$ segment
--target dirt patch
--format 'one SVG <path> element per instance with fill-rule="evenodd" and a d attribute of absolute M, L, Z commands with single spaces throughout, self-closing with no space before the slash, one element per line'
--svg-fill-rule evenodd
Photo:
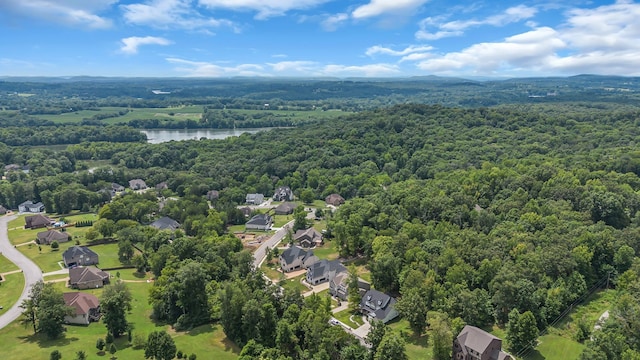
<path fill-rule="evenodd" d="M 270 238 L 270 236 L 265 234 L 260 234 L 240 232 L 235 232 L 234 234 L 237 238 L 241 240 L 243 247 L 247 249 L 254 250 L 258 248 L 262 243 Z"/>

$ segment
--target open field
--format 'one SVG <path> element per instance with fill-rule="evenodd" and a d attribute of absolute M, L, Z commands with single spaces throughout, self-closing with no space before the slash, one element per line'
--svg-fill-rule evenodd
<path fill-rule="evenodd" d="M 200 358 L 205 358 L 209 357 L 224 360 L 238 359 L 239 349 L 227 339 L 220 325 L 204 325 L 187 332 L 174 332 L 166 325 L 156 324 L 148 317 L 151 313 L 151 308 L 147 301 L 147 296 L 151 283 L 127 283 L 133 297 L 132 309 L 127 318 L 134 326 L 133 334 L 141 334 L 145 336 L 156 330 L 166 329 L 174 338 L 178 349 L 189 354 L 194 353 Z M 88 326 L 68 326 L 64 339 L 48 340 L 41 335 L 33 335 L 32 330 L 21 325 L 17 322 L 14 322 L 0 331 L 0 340 L 4 345 L 4 354 L 11 354 L 11 359 L 22 360 L 43 359 L 48 358 L 50 352 L 56 349 L 62 353 L 64 358 L 72 359 L 77 351 L 85 350 L 90 358 L 96 358 L 97 350 L 95 346 L 96 340 L 106 335 L 106 329 L 103 323 L 93 323 Z M 128 343 L 126 335 L 114 341 L 118 350 L 115 355 L 120 359 L 139 359 L 144 357 L 143 350 L 133 349 Z M 102 289 L 88 291 L 100 297 Z M 64 284 L 55 284 L 65 291 Z M 105 360 L 109 355 L 104 355 Z"/>
<path fill-rule="evenodd" d="M 12 306 L 16 303 L 22 292 L 24 287 L 24 277 L 22 273 L 13 273 L 5 276 L 5 281 L 0 283 L 0 306 L 4 307 L 0 310 L 0 314 L 2 314 L 8 310 Z"/>

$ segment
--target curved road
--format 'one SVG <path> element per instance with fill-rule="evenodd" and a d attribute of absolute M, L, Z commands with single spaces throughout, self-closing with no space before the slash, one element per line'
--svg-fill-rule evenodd
<path fill-rule="evenodd" d="M 16 215 L 4 216 L 0 218 L 0 252 L 8 259 L 18 266 L 23 272 L 25 279 L 25 286 L 20 297 L 17 302 L 0 317 L 0 330 L 18 318 L 21 314 L 22 310 L 19 306 L 24 299 L 28 298 L 30 287 L 42 278 L 42 272 L 39 267 L 19 251 L 9 242 L 8 235 L 8 222 L 16 218 Z"/>

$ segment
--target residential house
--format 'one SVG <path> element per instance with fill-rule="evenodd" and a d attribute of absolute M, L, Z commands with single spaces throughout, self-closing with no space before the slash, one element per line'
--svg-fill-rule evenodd
<path fill-rule="evenodd" d="M 343 272 L 336 274 L 334 278 L 329 281 L 329 293 L 333 296 L 345 301 L 348 299 L 349 276 L 348 272 Z M 370 284 L 364 280 L 358 277 L 358 291 L 361 297 L 371 288 Z"/>
<path fill-rule="evenodd" d="M 319 260 L 317 256 L 314 255 L 312 251 L 306 251 L 299 247 L 295 246 L 291 246 L 282 252 L 279 258 L 281 268 L 283 272 L 289 272 L 302 269 L 307 269 Z"/>
<path fill-rule="evenodd" d="M 4 206 L 0 205 L 0 215 L 5 215 L 7 212 L 8 211 Z"/>
<path fill-rule="evenodd" d="M 386 323 L 394 319 L 399 315 L 393 306 L 397 303 L 396 299 L 386 294 L 376 290 L 370 289 L 362 297 L 360 305 L 360 311 L 369 317 L 371 320 L 375 319 Z"/>
<path fill-rule="evenodd" d="M 271 216 L 267 214 L 257 214 L 250 219 L 245 225 L 246 230 L 261 230 L 265 231 L 270 229 L 273 223 L 273 220 Z"/>
<path fill-rule="evenodd" d="M 113 191 L 117 193 L 119 193 L 125 191 L 125 187 L 117 183 L 112 183 L 111 186 Z"/>
<path fill-rule="evenodd" d="M 174 231 L 180 227 L 181 225 L 176 221 L 170 218 L 165 216 L 158 219 L 151 223 L 150 226 L 160 230 L 169 230 Z"/>
<path fill-rule="evenodd" d="M 66 267 L 81 266 L 93 265 L 99 263 L 99 256 L 93 251 L 87 247 L 83 246 L 72 246 L 66 250 L 63 254 L 63 260 Z"/>
<path fill-rule="evenodd" d="M 273 200 L 278 201 L 293 201 L 294 196 L 291 190 L 288 186 L 283 186 L 276 189 L 276 190 L 273 196 Z"/>
<path fill-rule="evenodd" d="M 33 213 L 44 212 L 45 208 L 42 202 L 34 203 L 33 202 L 29 200 L 19 204 L 18 208 L 19 212 L 29 212 Z"/>
<path fill-rule="evenodd" d="M 49 245 L 56 240 L 58 243 L 70 241 L 70 237 L 68 233 L 55 230 L 48 230 L 43 232 L 38 232 L 36 235 L 36 241 L 38 244 Z"/>
<path fill-rule="evenodd" d="M 17 164 L 9 164 L 4 167 L 6 173 L 7 172 L 21 170 L 22 168 L 23 167 Z"/>
<path fill-rule="evenodd" d="M 262 203 L 264 200 L 264 196 L 265 195 L 256 193 L 254 194 L 248 194 L 247 193 L 245 202 L 248 204 L 258 205 Z"/>
<path fill-rule="evenodd" d="M 156 190 L 163 190 L 168 189 L 168 185 L 166 181 L 165 183 L 164 181 L 159 183 L 155 185 Z"/>
<path fill-rule="evenodd" d="M 308 267 L 306 275 L 306 281 L 311 285 L 315 285 L 329 281 L 333 280 L 335 276 L 341 273 L 347 273 L 347 269 L 343 266 L 341 262 L 337 260 L 328 260 L 324 259 L 314 263 Z"/>
<path fill-rule="evenodd" d="M 213 201 L 219 198 L 219 192 L 216 190 L 211 190 L 207 192 L 206 196 L 207 200 L 212 201 Z"/>
<path fill-rule="evenodd" d="M 73 315 L 67 315 L 64 319 L 65 323 L 73 324 L 86 325 L 93 321 L 98 322 L 101 316 L 99 301 L 97 297 L 89 293 L 75 292 L 71 292 L 63 294 L 64 301 L 66 306 L 74 308 Z"/>
<path fill-rule="evenodd" d="M 69 269 L 69 287 L 77 289 L 81 289 L 100 288 L 109 282 L 109 273 L 106 272 L 94 267 L 75 267 Z"/>
<path fill-rule="evenodd" d="M 134 179 L 129 181 L 129 187 L 133 190 L 142 190 L 147 189 L 147 186 L 145 182 L 141 179 Z"/>
<path fill-rule="evenodd" d="M 239 209 L 241 211 L 245 218 L 247 218 L 251 216 L 251 213 L 254 211 L 249 207 L 243 207 Z"/>
<path fill-rule="evenodd" d="M 306 248 L 310 248 L 321 245 L 323 244 L 323 240 L 322 236 L 318 231 L 313 228 L 303 229 L 297 231 L 293 236 L 294 242 L 298 243 L 301 247 Z"/>
<path fill-rule="evenodd" d="M 325 202 L 330 205 L 337 206 L 341 205 L 345 203 L 345 199 L 341 196 L 338 194 L 334 194 L 331 194 L 325 198 Z"/>
<path fill-rule="evenodd" d="M 275 214 L 278 215 L 285 215 L 292 214 L 296 208 L 298 206 L 294 203 L 288 202 L 284 202 L 276 207 L 275 210 Z"/>
<path fill-rule="evenodd" d="M 512 356 L 502 350 L 502 340 L 499 338 L 477 327 L 466 325 L 454 340 L 453 345 L 452 360 L 513 360 Z"/>
<path fill-rule="evenodd" d="M 34 215 L 25 217 L 25 229 L 31 229 L 44 228 L 52 225 L 55 221 L 41 214 L 37 214 L 39 215 Z"/>

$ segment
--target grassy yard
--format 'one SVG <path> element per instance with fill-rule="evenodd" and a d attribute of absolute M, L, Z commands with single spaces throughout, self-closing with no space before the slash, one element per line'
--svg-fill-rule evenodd
<path fill-rule="evenodd" d="M 273 219 L 274 223 L 273 222 L 273 227 L 278 227 L 278 228 L 283 226 L 287 223 L 293 220 L 293 214 L 289 214 L 291 215 L 274 215 Z"/>
<path fill-rule="evenodd" d="M 355 329 L 364 324 L 362 320 L 362 314 L 356 312 L 355 313 L 348 309 L 332 314 L 338 320 L 350 327 Z M 351 317 L 353 317 L 354 321 L 351 321 Z"/>
<path fill-rule="evenodd" d="M 1 255 L 0 256 L 0 273 L 10 272 L 11 271 L 18 270 L 18 267 L 10 261 L 5 257 Z"/>
<path fill-rule="evenodd" d="M 286 289 L 293 289 L 297 290 L 301 293 L 305 292 L 309 290 L 306 286 L 301 283 L 301 280 L 304 278 L 305 274 L 302 274 L 302 275 L 289 279 L 283 281 L 279 283 L 279 285 Z"/>
<path fill-rule="evenodd" d="M 73 241 L 59 243 L 59 249 L 54 251 L 50 246 L 46 245 L 29 244 L 18 247 L 18 250 L 33 261 L 41 268 L 44 273 L 62 269 L 58 263 L 62 261 L 62 253 L 70 247 L 75 245 Z"/>
<path fill-rule="evenodd" d="M 408 321 L 403 319 L 397 319 L 387 324 L 390 328 L 400 334 L 406 342 L 406 353 L 410 360 L 414 360 L 431 359 L 432 355 L 432 351 L 431 347 L 427 342 L 428 335 L 416 336 L 410 328 Z"/>
<path fill-rule="evenodd" d="M 339 253 L 336 241 L 325 241 L 323 246 L 316 247 L 312 252 L 321 259 L 326 259 L 331 260 L 339 258 Z"/>
<path fill-rule="evenodd" d="M 274 281 L 279 281 L 283 273 L 276 270 L 278 266 L 277 264 L 268 264 L 264 262 L 261 267 L 260 269 L 266 276 Z"/>
<path fill-rule="evenodd" d="M 31 241 L 35 241 L 37 233 L 45 231 L 47 230 L 43 228 L 39 229 L 24 229 L 25 221 L 24 219 L 27 215 L 22 214 L 8 224 L 8 235 L 12 244 L 17 245 L 26 243 Z M 86 233 L 91 227 L 83 227 L 79 228 L 73 227 L 69 227 L 65 229 L 70 235 L 73 240 L 78 239 L 82 242 Z M 74 222 L 90 220 L 94 221 L 98 219 L 96 214 L 84 214 L 80 215 L 68 215 L 64 217 L 69 224 Z"/>
<path fill-rule="evenodd" d="M 538 338 L 538 346 L 532 351 L 527 354 L 523 359 L 530 360 L 573 360 L 578 359 L 585 347 L 584 345 L 562 336 L 554 334 L 548 334 Z"/>
<path fill-rule="evenodd" d="M 155 324 L 149 317 L 151 313 L 151 308 L 147 301 L 148 291 L 152 285 L 148 283 L 128 283 L 128 287 L 132 293 L 132 310 L 128 316 L 128 321 L 132 322 L 134 326 L 133 334 L 147 335 L 154 330 L 166 329 L 174 338 L 177 348 L 189 354 L 194 353 L 200 358 L 212 358 L 224 360 L 238 359 L 239 349 L 227 339 L 219 325 L 204 325 L 187 332 L 175 332 L 165 325 Z M 11 359 L 20 360 L 45 359 L 49 357 L 50 352 L 56 349 L 60 351 L 65 359 L 72 359 L 77 351 L 82 350 L 86 351 L 90 358 L 97 358 L 96 340 L 106 334 L 106 329 L 103 323 L 93 323 L 88 326 L 68 326 L 65 338 L 51 341 L 39 335 L 33 335 L 31 330 L 21 325 L 17 322 L 14 322 L 0 331 L 0 340 L 4 345 L 3 350 L 5 354 L 11 354 Z M 140 359 L 144 357 L 143 350 L 135 350 L 128 344 L 127 337 L 123 336 L 115 341 L 118 350 L 116 356 L 120 359 Z M 102 289 L 89 291 L 100 297 Z M 63 290 L 65 284 L 55 284 Z M 102 357 L 108 359 L 109 355 Z"/>
<path fill-rule="evenodd" d="M 0 315 L 4 314 L 6 311 L 16 303 L 22 292 L 24 287 L 24 277 L 22 273 L 16 273 L 5 276 L 5 281 L 0 283 L 0 305 L 4 308 L 0 310 Z"/>

